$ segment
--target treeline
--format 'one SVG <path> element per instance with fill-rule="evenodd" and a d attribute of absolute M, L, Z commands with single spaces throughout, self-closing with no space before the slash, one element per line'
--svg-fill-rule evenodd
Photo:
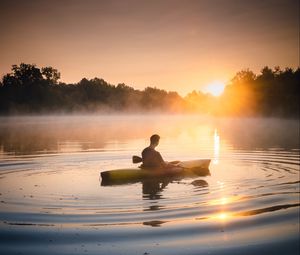
<path fill-rule="evenodd" d="M 19 65 L 13 65 L 11 73 L 4 75 L 0 83 L 0 114 L 52 113 L 95 112 L 99 111 L 106 112 L 114 111 L 121 112 L 157 112 L 180 113 L 195 113 L 221 115 L 254 116 L 260 115 L 265 116 L 299 117 L 299 101 L 300 69 L 294 70 L 290 68 L 283 70 L 276 68 L 272 69 L 265 67 L 258 76 L 251 71 L 246 69 L 238 73 L 226 87 L 224 92 L 219 98 L 195 90 L 183 98 L 176 92 L 170 92 L 153 87 L 148 87 L 143 90 L 138 90 L 124 84 L 112 85 L 102 79 L 96 78 L 89 80 L 85 78 L 75 84 L 67 84 L 59 82 L 60 74 L 57 70 L 51 67 L 39 68 L 35 65 L 23 63 Z"/>
<path fill-rule="evenodd" d="M 283 70 L 276 66 L 273 70 L 268 67 L 264 67 L 259 75 L 254 74 L 251 70 L 244 70 L 237 73 L 225 90 L 223 94 L 220 98 L 217 111 L 221 114 L 229 115 L 250 115 L 273 116 L 294 117 L 299 118 L 300 74 L 300 69 L 293 70 L 292 68 L 286 68 Z"/>
<path fill-rule="evenodd" d="M 34 65 L 21 63 L 19 66 L 13 64 L 11 73 L 4 75 L 0 84 L 0 113 L 5 114 L 30 113 L 85 112 L 106 111 L 130 111 L 134 112 L 147 111 L 165 111 L 174 112 L 181 111 L 184 107 L 184 100 L 175 92 L 167 92 L 164 90 L 148 87 L 141 91 L 133 88 L 124 84 L 112 85 L 102 79 L 96 78 L 90 80 L 83 78 L 79 83 L 73 84 L 67 84 L 59 82 L 60 74 L 57 70 L 51 67 L 38 68 Z"/>

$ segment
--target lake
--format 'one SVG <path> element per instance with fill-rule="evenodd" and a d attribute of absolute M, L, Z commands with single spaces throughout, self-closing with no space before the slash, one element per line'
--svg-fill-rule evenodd
<path fill-rule="evenodd" d="M 186 116 L 176 115 L 90 115 L 86 116 L 64 116 L 0 117 L 0 252 L 4 254 L 168 254 L 299 254 L 299 121 L 289 120 L 254 118 L 217 118 L 193 115 Z M 161 137 L 158 149 L 166 161 L 211 158 L 210 176 L 172 179 L 166 182 L 156 181 L 107 186 L 101 185 L 100 172 L 113 169 L 137 167 L 131 161 L 132 155 L 139 155 L 149 143 L 149 137 L 157 132 Z"/>

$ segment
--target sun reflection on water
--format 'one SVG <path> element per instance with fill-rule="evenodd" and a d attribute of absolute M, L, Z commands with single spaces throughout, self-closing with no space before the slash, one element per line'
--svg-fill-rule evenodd
<path fill-rule="evenodd" d="M 217 129 L 215 129 L 214 134 L 214 155 L 213 164 L 218 164 L 219 162 L 220 145 L 220 138 L 218 134 Z"/>
<path fill-rule="evenodd" d="M 218 199 L 214 199 L 209 202 L 209 205 L 225 205 L 233 203 L 238 201 L 242 199 L 241 198 L 240 196 L 228 197 L 224 197 L 226 196 L 222 197 Z"/>
<path fill-rule="evenodd" d="M 216 218 L 223 221 L 228 220 L 228 219 L 230 215 L 230 214 L 226 212 L 222 212 L 218 214 L 214 217 Z"/>

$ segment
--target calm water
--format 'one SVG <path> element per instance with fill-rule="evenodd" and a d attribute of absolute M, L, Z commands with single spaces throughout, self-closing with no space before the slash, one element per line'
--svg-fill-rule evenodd
<path fill-rule="evenodd" d="M 28 117 L 0 118 L 0 254 L 226 254 L 299 254 L 299 122 L 290 120 L 264 119 L 221 119 L 192 116 L 94 116 Z M 101 186 L 100 172 L 111 169 L 133 167 L 130 156 L 137 155 L 148 145 L 148 137 L 154 133 L 161 134 L 161 143 L 158 149 L 166 160 L 185 160 L 211 157 L 210 176 L 196 178 L 174 179 L 164 183 L 156 182 L 147 182 L 115 186 Z"/>

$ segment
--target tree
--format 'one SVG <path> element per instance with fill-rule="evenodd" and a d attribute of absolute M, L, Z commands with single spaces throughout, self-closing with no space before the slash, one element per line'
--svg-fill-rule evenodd
<path fill-rule="evenodd" d="M 37 66 L 33 64 L 29 64 L 21 63 L 20 66 L 14 65 L 12 67 L 12 75 L 20 85 L 28 85 L 43 81 L 43 79 L 42 74 L 39 68 L 35 67 Z"/>
<path fill-rule="evenodd" d="M 43 67 L 42 70 L 42 74 L 48 82 L 50 84 L 57 84 L 57 82 L 60 78 L 60 73 L 56 70 L 58 69 L 53 69 L 55 68 L 48 66 L 50 67 Z"/>
<path fill-rule="evenodd" d="M 240 71 L 236 74 L 232 80 L 232 83 L 235 84 L 243 84 L 252 82 L 256 79 L 256 75 L 250 70 L 249 69 L 245 69 L 245 70 Z"/>

